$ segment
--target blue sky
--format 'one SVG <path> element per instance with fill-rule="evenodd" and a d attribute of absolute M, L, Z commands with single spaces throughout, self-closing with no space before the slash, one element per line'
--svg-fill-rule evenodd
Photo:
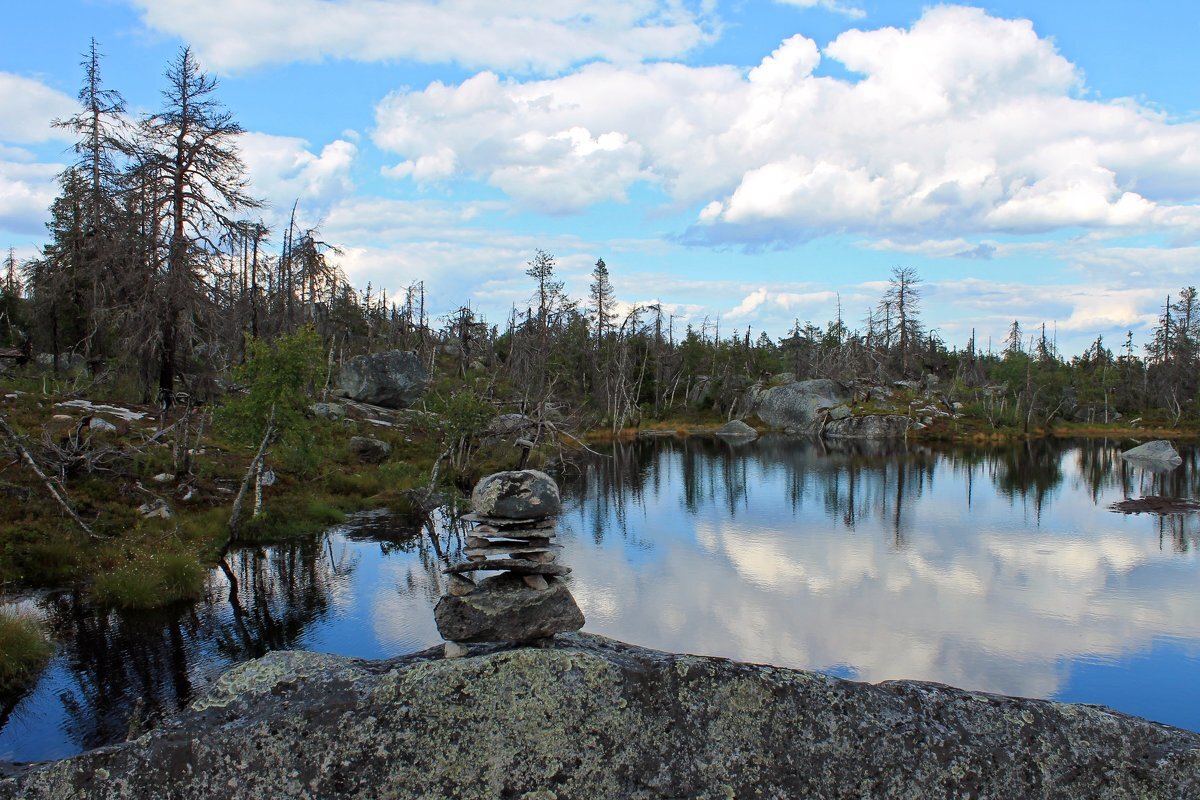
<path fill-rule="evenodd" d="M 101 43 L 105 82 L 123 93 L 133 114 L 156 110 L 164 66 L 185 43 L 221 81 L 219 96 L 247 130 L 240 147 L 271 225 L 298 199 L 302 215 L 344 250 L 340 261 L 352 280 L 396 293 L 424 280 L 435 315 L 467 302 L 498 322 L 532 293 L 524 267 L 538 247 L 556 254 L 569 292 L 582 298 L 596 257 L 608 262 L 619 300 L 630 305 L 662 302 L 683 323 L 782 335 L 796 319 L 824 324 L 840 305 L 854 327 L 880 297 L 892 266 L 915 266 L 924 281 L 923 318 L 950 343 L 962 344 L 973 328 L 998 343 L 1013 318 L 1030 330 L 1045 322 L 1069 353 L 1102 335 L 1114 347 L 1130 328 L 1142 343 L 1165 295 L 1196 282 L 1200 229 L 1200 92 L 1196 85 L 1200 4 L 1177 2 L 1001 2 L 964 6 L 842 0 L 610 0 L 494 3 L 460 0 L 50 0 L 8 5 L 0 43 L 0 246 L 35 254 L 57 174 L 70 159 L 69 143 L 48 121 L 70 114 L 89 37 Z"/>

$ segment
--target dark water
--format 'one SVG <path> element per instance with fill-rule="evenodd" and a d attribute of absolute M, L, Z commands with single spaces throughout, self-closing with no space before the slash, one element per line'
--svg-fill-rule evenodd
<path fill-rule="evenodd" d="M 1184 466 L 1163 474 L 1122 463 L 1116 442 L 1034 443 L 982 450 L 891 445 L 828 447 L 802 440 L 771 437 L 742 446 L 706 439 L 659 440 L 623 446 L 562 479 L 567 506 L 560 523 L 563 560 L 573 567 L 572 589 L 588 620 L 585 630 L 652 647 L 814 669 L 862 680 L 917 678 L 995 692 L 1095 703 L 1198 731 L 1200 725 L 1200 515 L 1120 515 L 1107 509 L 1114 500 L 1153 494 L 1200 498 L 1200 448 L 1183 448 Z M 436 524 L 436 535 L 396 528 L 386 517 L 363 517 L 306 542 L 238 551 L 230 560 L 238 591 L 219 570 L 212 573 L 207 599 L 180 612 L 152 615 L 96 614 L 68 595 L 28 599 L 23 605 L 46 618 L 58 641 L 58 655 L 33 691 L 0 704 L 0 759 L 29 760 L 59 757 L 123 738 L 136 701 L 151 720 L 171 714 L 229 666 L 272 649 L 299 648 L 380 659 L 438 643 L 431 610 L 442 588 L 441 560 L 461 547 L 462 531 L 445 517 Z"/>

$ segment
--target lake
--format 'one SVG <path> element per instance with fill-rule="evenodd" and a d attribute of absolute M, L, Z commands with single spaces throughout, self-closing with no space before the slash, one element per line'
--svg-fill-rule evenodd
<path fill-rule="evenodd" d="M 773 435 L 744 445 L 699 437 L 655 439 L 617 445 L 559 477 L 565 497 L 559 532 L 573 592 L 588 620 L 584 630 L 655 648 L 818 670 L 857 680 L 921 679 L 986 691 L 1098 704 L 1200 732 L 1200 515 L 1115 514 L 1112 502 L 1149 495 L 1200 498 L 1200 448 L 1183 446 L 1184 465 L 1168 472 L 1135 467 L 1118 456 L 1130 443 L 1037 441 L 986 448 L 871 443 L 833 444 Z M 204 600 L 186 608 L 151 614 L 98 613 L 67 592 L 22 599 L 19 604 L 44 617 L 58 643 L 57 655 L 32 691 L 0 702 L 0 761 L 56 758 L 125 738 L 133 710 L 152 721 L 174 712 L 231 665 L 273 649 L 296 648 L 381 659 L 438 644 L 432 611 L 445 583 L 439 569 L 462 548 L 465 532 L 448 509 L 429 532 L 399 527 L 385 515 L 364 514 L 309 540 L 232 552 L 229 575 L 214 569 Z"/>

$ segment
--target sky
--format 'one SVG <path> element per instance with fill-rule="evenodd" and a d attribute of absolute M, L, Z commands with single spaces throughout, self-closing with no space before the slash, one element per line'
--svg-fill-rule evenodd
<path fill-rule="evenodd" d="M 1099 336 L 1116 349 L 1130 329 L 1138 346 L 1147 341 L 1163 301 L 1200 277 L 1200 3 L 1012 0 L 971 5 L 842 0 L 507 0 L 48 0 L 8 1 L 0 28 L 0 246 L 28 258 L 38 253 L 58 174 L 73 160 L 70 137 L 50 122 L 73 114 L 89 39 L 99 43 L 105 84 L 123 93 L 133 118 L 159 109 L 166 65 L 186 44 L 219 83 L 217 95 L 247 132 L 238 144 L 266 222 L 278 232 L 294 202 L 305 225 L 318 225 L 352 283 L 394 296 L 422 280 L 433 319 L 467 303 L 496 324 L 528 305 L 533 287 L 524 270 L 539 248 L 555 255 L 568 294 L 585 299 L 596 259 L 603 258 L 623 307 L 660 303 L 681 328 L 782 336 L 798 321 L 823 325 L 841 312 L 850 328 L 861 328 L 896 267 L 914 267 L 921 279 L 921 319 L 949 344 L 963 346 L 973 331 L 997 350 L 1014 319 L 1030 333 L 1044 324 L 1065 354 L 1079 353 Z"/>

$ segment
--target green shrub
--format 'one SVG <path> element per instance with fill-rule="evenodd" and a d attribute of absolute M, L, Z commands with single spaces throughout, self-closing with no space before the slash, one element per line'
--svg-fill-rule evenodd
<path fill-rule="evenodd" d="M 3 611 L 0 615 L 0 691 L 10 691 L 29 685 L 40 671 L 53 653 L 53 646 L 43 635 L 37 622 L 26 616 Z"/>

